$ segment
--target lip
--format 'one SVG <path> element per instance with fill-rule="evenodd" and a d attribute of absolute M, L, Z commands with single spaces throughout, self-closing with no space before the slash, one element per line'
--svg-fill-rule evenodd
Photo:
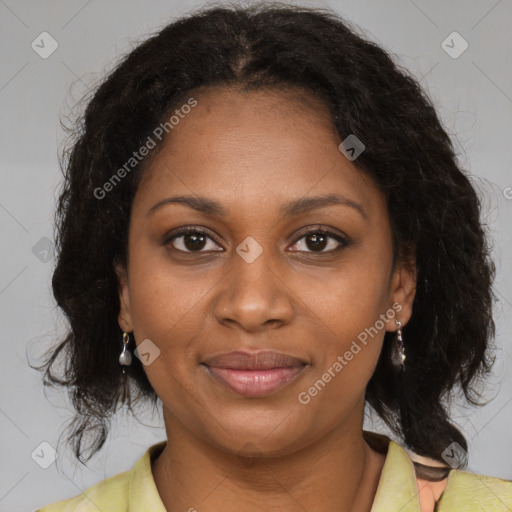
<path fill-rule="evenodd" d="M 251 397 L 260 397 L 269 395 L 276 392 L 284 387 L 291 381 L 297 378 L 309 365 L 305 365 L 283 368 L 277 368 L 262 370 L 238 370 L 226 368 L 212 367 L 205 365 L 210 375 L 219 382 L 242 396 Z"/>
<path fill-rule="evenodd" d="M 311 365 L 301 359 L 284 353 L 273 351 L 265 350 L 257 352 L 238 351 L 219 354 L 204 361 L 202 365 L 206 367 L 208 374 L 218 382 L 239 394 L 248 397 L 260 397 L 269 395 L 278 391 L 294 380 Z"/>
<path fill-rule="evenodd" d="M 261 350 L 259 351 L 236 351 L 221 353 L 206 359 L 203 363 L 210 367 L 222 368 L 240 370 L 266 370 L 278 368 L 285 368 L 300 367 L 308 363 L 297 357 L 284 353 L 271 350 Z"/>

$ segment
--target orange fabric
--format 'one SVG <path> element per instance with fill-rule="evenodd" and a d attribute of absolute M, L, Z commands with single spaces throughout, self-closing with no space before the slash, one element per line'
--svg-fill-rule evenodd
<path fill-rule="evenodd" d="M 416 481 L 418 489 L 420 502 L 421 512 L 434 512 L 435 505 L 445 488 L 447 483 L 447 478 L 437 482 L 433 482 L 420 478 L 416 478 Z"/>

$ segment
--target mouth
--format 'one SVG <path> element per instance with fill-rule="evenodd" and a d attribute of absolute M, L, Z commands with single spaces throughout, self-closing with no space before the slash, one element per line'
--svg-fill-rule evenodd
<path fill-rule="evenodd" d="M 244 397 L 260 397 L 269 395 L 278 391 L 294 380 L 311 365 L 301 359 L 287 354 L 273 351 L 247 352 L 237 351 L 235 352 L 225 353 L 209 358 L 201 364 L 207 369 L 207 373 L 219 383 Z"/>

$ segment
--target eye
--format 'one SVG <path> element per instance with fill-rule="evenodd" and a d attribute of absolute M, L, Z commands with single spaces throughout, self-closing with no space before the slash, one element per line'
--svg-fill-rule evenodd
<path fill-rule="evenodd" d="M 299 239 L 297 239 L 291 247 L 296 249 L 300 252 L 319 253 L 328 253 L 343 249 L 344 248 L 349 245 L 348 241 L 344 236 L 327 229 L 317 228 L 309 228 Z M 304 248 L 311 249 L 309 250 L 304 250 Z"/>
<path fill-rule="evenodd" d="M 321 254 L 334 252 L 343 249 L 349 245 L 348 240 L 343 236 L 328 229 L 316 227 L 305 231 L 290 247 L 297 252 L 317 253 Z M 202 229 L 191 227 L 186 227 L 178 230 L 172 234 L 166 236 L 163 242 L 164 246 L 170 244 L 178 251 L 189 253 L 197 252 L 222 251 L 220 244 L 216 242 L 215 237 Z"/>
<path fill-rule="evenodd" d="M 202 230 L 190 227 L 186 227 L 176 232 L 171 236 L 167 236 L 164 241 L 164 245 L 171 244 L 176 250 L 184 252 L 203 252 L 224 250 L 222 248 L 218 249 L 218 245 L 208 233 Z"/>

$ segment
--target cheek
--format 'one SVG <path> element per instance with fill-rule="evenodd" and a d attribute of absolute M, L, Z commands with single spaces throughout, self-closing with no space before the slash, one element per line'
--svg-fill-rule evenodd
<path fill-rule="evenodd" d="M 387 267 L 374 264 L 372 254 L 352 260 L 331 274 L 329 279 L 320 281 L 305 279 L 302 288 L 307 295 L 304 301 L 310 308 L 309 316 L 317 325 L 318 348 L 313 355 L 316 360 L 316 366 L 303 390 L 306 394 L 304 400 L 321 402 L 334 416 L 340 413 L 341 408 L 353 406 L 362 396 L 379 358 L 385 333 L 385 325 L 380 316 L 387 313 Z"/>
<path fill-rule="evenodd" d="M 388 280 L 388 267 L 386 262 L 379 263 L 377 257 L 368 252 L 359 251 L 352 254 L 337 267 L 329 269 L 329 273 L 317 273 L 317 277 L 309 273 L 295 273 L 295 281 L 292 286 L 294 295 L 303 301 L 309 310 L 311 319 L 321 323 L 340 339 L 346 340 L 356 336 L 364 329 L 374 324 L 387 307 L 389 291 Z"/>
<path fill-rule="evenodd" d="M 171 264 L 165 253 L 165 248 L 145 248 L 142 244 L 134 250 L 130 263 L 130 302 L 133 315 L 135 328 L 143 337 L 153 337 L 164 342 L 182 339 L 182 334 L 188 332 L 193 325 L 197 325 L 197 316 L 202 303 L 214 286 L 216 281 L 206 273 L 202 274 L 196 270 L 184 268 L 177 271 L 176 266 Z"/>
<path fill-rule="evenodd" d="M 175 401 L 177 395 L 190 377 L 190 369 L 196 365 L 194 347 L 194 342 L 198 339 L 204 314 L 201 310 L 215 281 L 210 282 L 200 278 L 192 278 L 185 272 L 176 272 L 164 257 L 153 254 L 140 246 L 132 252 L 130 263 L 130 301 L 133 323 L 133 328 L 138 347 L 138 352 L 142 354 L 142 343 L 157 355 L 148 365 L 144 364 L 144 369 L 153 388 L 161 398 L 168 397 L 171 403 Z"/>
<path fill-rule="evenodd" d="M 310 403 L 324 411 L 326 416 L 335 421 L 339 420 L 339 416 L 349 412 L 363 399 L 366 387 L 375 369 L 381 350 L 384 333 L 380 333 L 363 341 L 357 337 L 358 329 L 354 329 L 354 336 L 350 336 L 348 332 L 342 336 L 323 345 L 323 355 L 321 363 L 317 365 L 306 382 L 299 397 L 300 403 Z"/>

